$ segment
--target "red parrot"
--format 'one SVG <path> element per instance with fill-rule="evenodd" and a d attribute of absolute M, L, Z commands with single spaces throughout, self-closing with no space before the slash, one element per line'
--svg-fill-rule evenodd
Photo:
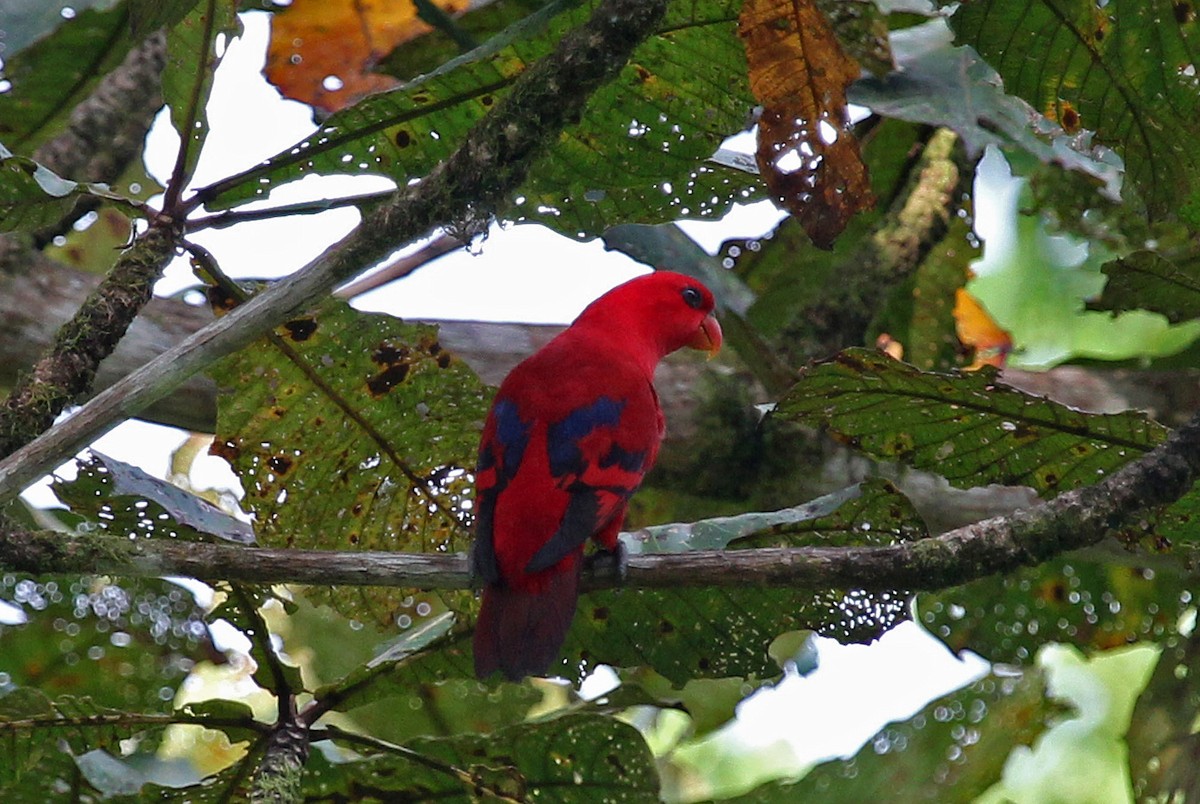
<path fill-rule="evenodd" d="M 475 671 L 481 680 L 499 671 L 510 680 L 546 673 L 559 652 L 575 612 L 582 557 L 588 538 L 619 557 L 618 534 L 630 498 L 654 462 L 664 433 L 664 420 L 651 378 L 661 358 L 685 346 L 715 353 L 722 343 L 722 332 L 713 314 L 714 295 L 698 281 L 677 273 L 661 271 L 630 280 L 592 302 L 569 327 L 511 371 L 499 388 L 483 428 L 476 475 L 476 532 L 471 558 L 472 572 L 486 583 L 474 635 Z"/>

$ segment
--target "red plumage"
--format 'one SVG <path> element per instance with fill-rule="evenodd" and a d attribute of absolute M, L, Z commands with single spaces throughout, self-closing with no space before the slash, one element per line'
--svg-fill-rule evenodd
<path fill-rule="evenodd" d="M 628 501 L 654 462 L 665 426 L 651 377 L 663 356 L 685 346 L 715 352 L 721 344 L 721 331 L 713 315 L 714 297 L 700 282 L 680 274 L 662 271 L 627 281 L 590 304 L 569 328 L 515 368 L 501 384 L 484 426 L 476 475 L 477 503 L 472 569 L 485 583 L 482 607 L 474 632 L 475 674 L 484 679 L 499 671 L 510 680 L 546 673 L 558 654 L 575 611 L 581 558 L 588 538 L 605 550 L 614 551 Z"/>

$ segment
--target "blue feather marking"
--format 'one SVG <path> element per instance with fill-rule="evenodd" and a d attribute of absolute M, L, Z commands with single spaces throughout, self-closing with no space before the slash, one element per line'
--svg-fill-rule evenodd
<path fill-rule="evenodd" d="M 601 397 L 592 403 L 576 409 L 561 420 L 550 425 L 547 432 L 550 469 L 553 477 L 562 477 L 568 474 L 581 474 L 584 469 L 584 457 L 579 445 L 582 439 L 600 427 L 614 427 L 618 425 L 625 403 L 608 397 Z"/>
<path fill-rule="evenodd" d="M 554 534 L 534 555 L 526 565 L 525 572 L 532 573 L 547 569 L 557 564 L 571 553 L 580 548 L 602 523 L 599 522 L 600 499 L 597 493 L 575 493 L 571 497 L 562 521 Z"/>
<path fill-rule="evenodd" d="M 529 440 L 532 425 L 522 420 L 519 415 L 517 404 L 511 400 L 502 399 L 495 402 L 492 413 L 495 423 L 493 443 L 481 450 L 477 467 L 477 474 L 496 467 L 496 481 L 491 488 L 481 491 L 478 496 L 475 526 L 475 539 L 469 555 L 471 573 L 492 585 L 501 581 L 493 540 L 495 506 L 497 498 L 516 474 Z"/>
<path fill-rule="evenodd" d="M 530 437 L 531 425 L 520 418 L 517 404 L 511 400 L 505 399 L 496 402 L 493 409 L 496 425 L 496 438 L 501 446 L 500 475 L 506 481 L 514 476 L 521 462 Z"/>
<path fill-rule="evenodd" d="M 643 471 L 647 454 L 647 451 L 632 451 L 624 449 L 617 444 L 613 444 L 610 449 L 600 460 L 600 467 L 604 469 L 616 466 L 625 471 L 632 473 Z"/>

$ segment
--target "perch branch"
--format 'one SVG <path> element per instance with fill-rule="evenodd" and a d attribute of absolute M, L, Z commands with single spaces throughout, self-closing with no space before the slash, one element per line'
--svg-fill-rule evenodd
<path fill-rule="evenodd" d="M 587 573 L 582 582 L 590 589 L 620 586 L 635 588 L 699 586 L 785 586 L 796 589 L 938 590 L 1024 566 L 1035 566 L 1059 554 L 1095 545 L 1145 510 L 1174 502 L 1191 488 L 1200 474 L 1200 413 L 1157 448 L 1094 485 L 1072 491 L 1012 515 L 984 520 L 928 539 L 880 547 L 821 547 L 693 552 L 629 556 L 627 579 L 621 584 L 609 574 Z M 38 574 L 95 573 L 135 577 L 179 575 L 210 581 L 406 587 L 424 589 L 464 589 L 472 586 L 465 555 L 314 551 L 239 547 L 90 535 L 70 537 L 51 531 L 26 532 L 0 520 L 0 569 Z"/>
<path fill-rule="evenodd" d="M 554 51 L 521 74 L 507 97 L 471 129 L 461 146 L 421 181 L 400 189 L 390 200 L 367 212 L 358 227 L 294 275 L 274 285 L 97 396 L 68 420 L 0 462 L 0 503 L 8 499 L 127 417 L 167 395 L 174 387 L 220 357 L 245 346 L 344 280 L 384 258 L 397 244 L 411 241 L 439 225 L 453 223 L 467 229 L 484 222 L 523 181 L 533 160 L 552 144 L 564 128 L 580 119 L 589 96 L 621 70 L 636 46 L 655 29 L 665 10 L 667 0 L 605 0 L 585 24 L 565 35 Z"/>

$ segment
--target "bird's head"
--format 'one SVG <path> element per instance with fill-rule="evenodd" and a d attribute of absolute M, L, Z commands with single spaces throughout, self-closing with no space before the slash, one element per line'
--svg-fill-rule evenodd
<path fill-rule="evenodd" d="M 613 342 L 638 352 L 640 357 L 649 361 L 651 370 L 661 357 L 684 347 L 706 351 L 710 357 L 718 352 L 723 342 L 722 330 L 714 314 L 715 300 L 710 290 L 692 277 L 669 271 L 658 271 L 632 279 L 614 288 L 590 304 L 577 319 L 576 326 L 601 326 Z"/>

